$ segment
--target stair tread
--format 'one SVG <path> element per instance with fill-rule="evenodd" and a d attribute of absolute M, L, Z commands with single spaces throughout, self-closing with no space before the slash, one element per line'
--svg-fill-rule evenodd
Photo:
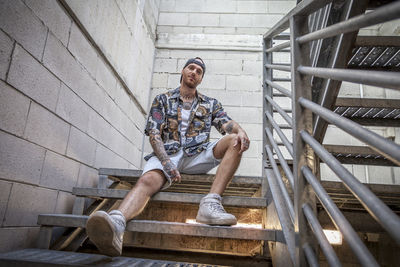
<path fill-rule="evenodd" d="M 213 265 L 170 261 L 137 258 L 125 257 L 110 257 L 103 255 L 84 253 L 61 251 L 38 249 L 23 249 L 4 253 L 0 253 L 0 263 L 6 263 L 13 266 L 17 266 L 30 263 L 35 265 L 33 266 L 58 266 L 56 265 L 65 266 L 111 266 L 174 266 L 187 267 L 196 266 L 200 267 L 207 266 L 220 266 L 218 265 Z"/>
<path fill-rule="evenodd" d="M 72 193 L 72 194 L 83 197 L 106 198 L 121 199 L 125 197 L 129 190 L 117 189 L 104 189 L 92 188 L 74 187 Z M 159 192 L 152 197 L 151 201 L 157 201 L 174 202 L 194 204 L 199 204 L 201 199 L 206 195 L 202 194 L 179 193 L 169 192 Z M 255 208 L 266 208 L 266 198 L 254 197 L 244 197 L 224 196 L 222 200 L 223 205 L 240 207 Z"/>
<path fill-rule="evenodd" d="M 134 182 L 142 175 L 142 170 L 127 169 L 107 168 L 99 168 L 99 175 L 107 175 L 111 179 L 124 181 L 129 182 Z M 245 185 L 253 185 L 260 186 L 262 177 L 244 176 L 235 176 L 232 180 L 230 184 L 232 185 L 236 184 Z M 196 175 L 182 174 L 182 182 L 213 182 L 215 175 L 207 174 Z"/>
<path fill-rule="evenodd" d="M 127 224 L 126 230 L 132 232 L 143 232 L 152 233 L 171 234 L 197 236 L 238 239 L 253 240 L 261 240 L 280 241 L 281 239 L 280 231 L 266 229 L 224 226 L 211 226 L 203 224 L 194 224 L 174 222 L 143 220 L 130 220 Z M 88 216 L 82 215 L 58 214 L 40 214 L 38 218 L 38 225 L 69 227 L 78 227 L 85 228 Z"/>

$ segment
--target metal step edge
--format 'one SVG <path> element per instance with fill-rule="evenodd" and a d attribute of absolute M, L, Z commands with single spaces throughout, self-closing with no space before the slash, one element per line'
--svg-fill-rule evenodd
<path fill-rule="evenodd" d="M 128 182 L 135 181 L 141 176 L 142 170 L 125 169 L 107 168 L 99 168 L 99 175 L 111 176 L 109 178 L 117 180 L 126 181 Z M 246 176 L 234 176 L 230 184 L 242 184 L 257 185 L 261 186 L 262 181 L 262 177 Z M 215 175 L 207 174 L 196 175 L 182 174 L 182 181 L 191 181 L 212 182 L 214 179 Z"/>
<path fill-rule="evenodd" d="M 215 265 L 192 263 L 168 261 L 126 257 L 111 257 L 95 254 L 73 252 L 38 249 L 23 249 L 4 253 L 0 253 L 0 266 L 77 266 L 105 266 L 109 267 L 114 266 L 169 266 L 192 267 L 196 266 L 200 267 L 211 266 L 218 266 L 220 265 Z"/>
<path fill-rule="evenodd" d="M 71 194 L 82 197 L 100 198 L 123 199 L 130 190 L 114 189 L 106 189 L 90 188 L 74 187 Z M 152 201 L 175 202 L 193 204 L 199 204 L 201 200 L 205 195 L 201 194 L 178 193 L 170 192 L 159 192 L 151 198 Z M 251 208 L 264 208 L 267 206 L 267 202 L 266 198 L 254 197 L 244 197 L 224 196 L 222 200 L 222 204 L 228 206 L 242 207 Z"/>
<path fill-rule="evenodd" d="M 208 237 L 253 240 L 265 240 L 282 242 L 281 236 L 276 230 L 225 226 L 211 226 L 203 224 L 193 224 L 173 222 L 142 220 L 132 220 L 127 223 L 126 231 L 134 232 L 149 233 L 171 234 Z M 40 214 L 38 217 L 38 224 L 44 226 L 76 227 L 85 228 L 88 217 L 89 216 L 64 214 Z"/>

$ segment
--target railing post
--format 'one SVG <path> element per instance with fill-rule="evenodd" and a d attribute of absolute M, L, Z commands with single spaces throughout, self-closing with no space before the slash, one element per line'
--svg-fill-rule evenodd
<path fill-rule="evenodd" d="M 315 161 L 312 149 L 307 145 L 303 141 L 300 135 L 301 130 L 312 132 L 312 115 L 311 111 L 305 109 L 298 104 L 298 99 L 301 97 L 311 100 L 311 93 L 310 76 L 302 75 L 297 71 L 297 67 L 301 65 L 309 66 L 310 62 L 310 53 L 309 42 L 301 45 L 295 40 L 299 36 L 308 33 L 308 16 L 295 16 L 290 18 L 291 46 L 291 68 L 292 90 L 292 108 L 293 130 L 293 148 L 294 152 L 293 163 L 294 180 L 295 187 L 294 191 L 295 213 L 295 231 L 298 236 L 297 245 L 297 253 L 296 266 L 308 266 L 303 248 L 309 244 L 315 248 L 312 231 L 308 226 L 305 216 L 302 211 L 302 207 L 304 203 L 309 203 L 315 212 L 315 196 L 310 185 L 307 184 L 306 180 L 301 171 L 301 167 L 305 165 L 309 166 L 311 170 L 315 170 Z"/>

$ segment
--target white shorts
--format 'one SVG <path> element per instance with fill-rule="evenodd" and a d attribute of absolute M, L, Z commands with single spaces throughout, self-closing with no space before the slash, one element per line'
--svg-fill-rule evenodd
<path fill-rule="evenodd" d="M 207 148 L 200 153 L 194 156 L 190 157 L 184 154 L 183 150 L 181 149 L 176 153 L 169 156 L 171 160 L 177 167 L 180 173 L 189 174 L 204 174 L 220 164 L 221 159 L 216 159 L 213 153 L 213 149 L 215 146 L 223 137 L 221 139 L 211 142 L 208 144 Z M 142 175 L 149 171 L 157 169 L 163 171 L 165 177 L 167 181 L 162 188 L 162 190 L 168 188 L 172 183 L 171 179 L 163 169 L 163 167 L 157 156 L 152 156 L 146 163 L 143 169 Z"/>

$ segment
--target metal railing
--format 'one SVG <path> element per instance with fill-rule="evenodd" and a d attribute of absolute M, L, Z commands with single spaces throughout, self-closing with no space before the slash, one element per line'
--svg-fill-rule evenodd
<path fill-rule="evenodd" d="M 396 243 L 400 246 L 400 218 L 351 173 L 332 155 L 321 144 L 323 138 L 313 136 L 324 126 L 319 124 L 321 120 L 334 125 L 365 143 L 378 153 L 400 166 L 400 146 L 346 118 L 336 114 L 330 109 L 329 102 L 324 102 L 329 95 L 333 82 L 345 81 L 388 88 L 396 90 L 400 90 L 400 76 L 398 72 L 348 69 L 341 65 L 346 59 L 339 59 L 341 50 L 335 52 L 332 60 L 326 62 L 326 66 L 317 66 L 323 41 L 327 39 L 340 50 L 345 40 L 354 40 L 360 28 L 400 18 L 400 1 L 385 5 L 371 12 L 364 14 L 367 1 L 343 1 L 343 13 L 339 20 L 329 25 L 327 18 L 332 10 L 332 0 L 303 0 L 277 24 L 264 35 L 263 60 L 264 123 L 265 133 L 263 140 L 264 147 L 265 175 L 269 185 L 270 196 L 274 204 L 285 239 L 291 264 L 295 266 L 319 266 L 315 243 L 319 244 L 322 252 L 331 266 L 341 266 L 340 261 L 324 234 L 316 212 L 317 198 L 336 227 L 341 233 L 361 265 L 366 266 L 378 266 L 377 262 L 348 221 L 322 186 L 319 178 L 319 165 L 321 160 L 340 178 L 343 183 L 378 223 L 386 230 Z M 277 91 L 280 97 L 285 97 L 291 100 L 292 105 L 291 115 L 274 100 Z M 313 95 L 312 88 L 314 79 L 322 79 L 326 90 L 322 92 L 323 98 Z M 290 53 L 291 64 L 287 65 L 273 60 L 274 53 Z M 278 72 L 290 72 L 291 89 L 287 88 L 278 82 L 288 80 L 274 77 Z M 289 140 L 281 128 L 278 119 L 284 120 L 292 131 L 293 139 Z M 293 160 L 293 172 L 282 152 L 285 149 Z M 284 41 L 286 35 L 280 33 L 290 29 L 290 41 Z M 354 8 L 362 3 L 363 9 Z M 278 138 L 282 141 L 275 140 L 274 132 Z M 275 40 L 278 44 L 273 46 Z"/>

